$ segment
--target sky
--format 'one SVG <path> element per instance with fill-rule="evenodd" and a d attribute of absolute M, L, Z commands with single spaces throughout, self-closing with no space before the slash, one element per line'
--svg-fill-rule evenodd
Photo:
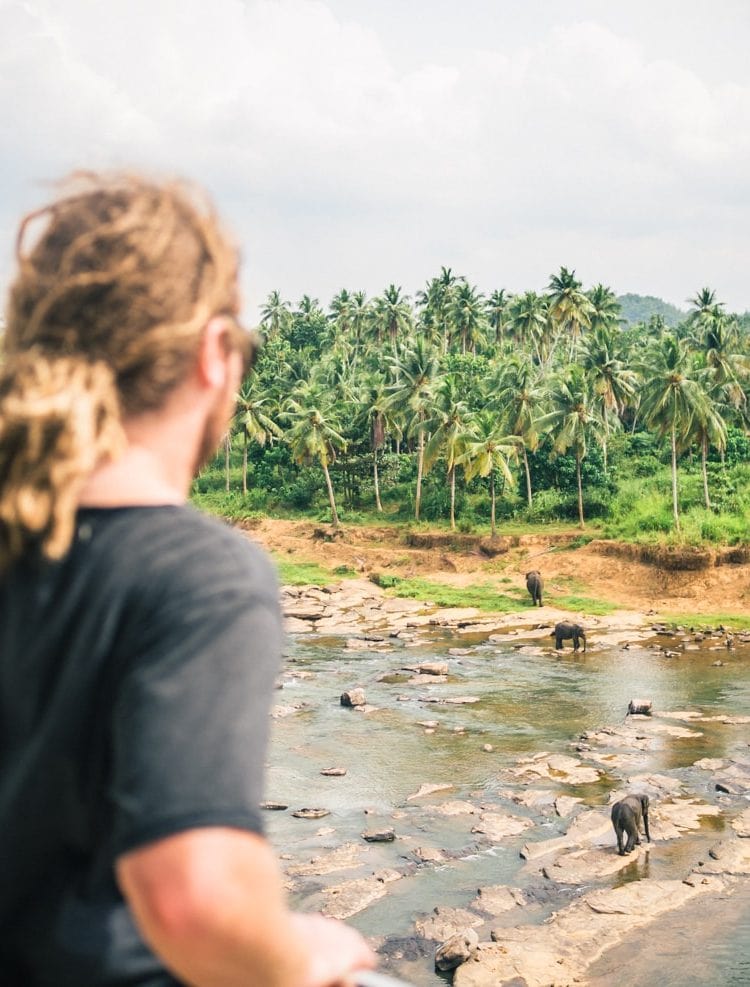
<path fill-rule="evenodd" d="M 340 288 L 378 294 L 392 282 L 412 297 L 446 265 L 485 292 L 543 290 L 561 266 L 574 269 L 586 288 L 602 282 L 616 291 L 656 295 L 681 307 L 705 285 L 732 311 L 750 311 L 750 3 L 744 0 L 452 0 L 46 0 L 0 0 L 0 287 L 12 276 L 15 232 L 20 215 L 50 198 L 52 182 L 74 168 L 130 168 L 191 178 L 207 187 L 242 248 L 244 308 L 251 325 L 271 289 L 295 305 L 305 293 L 327 305 Z"/>

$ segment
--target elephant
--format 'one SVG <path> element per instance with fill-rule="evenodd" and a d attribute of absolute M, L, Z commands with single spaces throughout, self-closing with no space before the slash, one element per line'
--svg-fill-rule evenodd
<path fill-rule="evenodd" d="M 543 606 L 542 594 L 544 585 L 540 571 L 535 570 L 526 573 L 526 586 L 531 596 L 533 605 Z"/>
<path fill-rule="evenodd" d="M 625 855 L 630 853 L 636 845 L 640 845 L 641 841 L 639 832 L 642 821 L 647 842 L 651 842 L 648 821 L 649 797 L 644 794 L 630 794 L 612 805 L 611 818 L 616 835 L 619 855 Z M 626 833 L 628 841 L 623 845 Z"/>
<path fill-rule="evenodd" d="M 550 632 L 550 636 L 555 638 L 555 646 L 556 650 L 562 650 L 564 640 L 572 639 L 575 652 L 579 650 L 580 639 L 583 641 L 583 651 L 586 652 L 586 634 L 584 629 L 580 624 L 564 621 L 556 623 L 554 631 Z"/>

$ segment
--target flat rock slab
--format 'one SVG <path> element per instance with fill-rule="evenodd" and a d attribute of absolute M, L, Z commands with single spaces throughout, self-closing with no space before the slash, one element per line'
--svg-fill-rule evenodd
<path fill-rule="evenodd" d="M 314 629 L 311 622 L 295 617 L 287 616 L 284 620 L 284 629 L 287 633 L 292 634 L 311 633 Z"/>
<path fill-rule="evenodd" d="M 481 611 L 477 608 L 471 607 L 463 608 L 439 608 L 431 614 L 431 622 L 437 625 L 444 626 L 448 626 L 462 622 L 469 621 L 480 615 Z"/>
<path fill-rule="evenodd" d="M 528 818 L 514 816 L 510 813 L 496 812 L 488 812 L 481 814 L 479 822 L 472 828 L 471 833 L 484 835 L 493 842 L 500 842 L 508 837 L 517 835 L 534 826 L 534 822 Z"/>
<path fill-rule="evenodd" d="M 491 916 L 496 917 L 518 907 L 527 907 L 527 901 L 521 889 L 509 887 L 504 885 L 496 885 L 479 888 L 477 896 L 469 905 L 472 909 L 489 914 Z"/>
<path fill-rule="evenodd" d="M 469 802 L 464 800 L 452 800 L 430 808 L 430 811 L 436 814 L 449 817 L 461 815 L 473 815 L 478 811 L 476 806 Z"/>
<path fill-rule="evenodd" d="M 348 843 L 336 848 L 330 852 L 314 857 L 308 862 L 290 866 L 285 871 L 291 876 L 320 876 L 361 866 L 362 860 L 362 855 L 367 853 L 369 849 L 360 844 Z"/>
<path fill-rule="evenodd" d="M 589 810 L 576 817 L 564 835 L 554 838 L 524 845 L 520 852 L 521 857 L 527 860 L 533 860 L 549 854 L 600 842 L 613 831 L 608 811 L 594 810 Z"/>
<path fill-rule="evenodd" d="M 546 751 L 532 757 L 520 760 L 516 768 L 509 769 L 509 774 L 512 778 L 524 781 L 535 781 L 543 779 L 571 785 L 593 783 L 600 779 L 602 772 L 595 768 L 583 765 L 581 761 L 567 755 L 553 754 Z"/>
<path fill-rule="evenodd" d="M 408 679 L 406 683 L 408 685 L 419 685 L 444 684 L 448 682 L 448 675 L 436 675 L 429 673 L 417 674 Z"/>
<path fill-rule="evenodd" d="M 415 927 L 418 936 L 438 942 L 442 942 L 459 933 L 466 928 L 474 928 L 482 925 L 485 920 L 474 912 L 463 909 L 438 906 L 429 917 L 416 920 Z"/>
<path fill-rule="evenodd" d="M 739 816 L 732 820 L 731 825 L 739 837 L 746 838 L 750 838 L 750 806 L 739 815 Z"/>
<path fill-rule="evenodd" d="M 542 867 L 542 873 L 548 879 L 560 884 L 581 885 L 616 873 L 630 864 L 642 854 L 646 853 L 647 843 L 635 847 L 630 854 L 619 856 L 615 845 L 610 849 L 582 849 L 561 855 Z"/>
<path fill-rule="evenodd" d="M 415 799 L 433 794 L 437 792 L 450 790 L 454 787 L 452 783 L 423 783 L 418 791 L 408 796 L 406 801 L 410 801 Z"/>
<path fill-rule="evenodd" d="M 480 697 L 470 696 L 448 697 L 426 696 L 418 696 L 419 702 L 446 705 L 465 705 L 480 703 Z"/>
<path fill-rule="evenodd" d="M 556 793 L 550 789 L 526 789 L 521 791 L 506 790 L 501 792 L 502 797 L 510 799 L 516 804 L 529 808 L 538 810 L 542 809 L 551 809 L 555 803 Z"/>
<path fill-rule="evenodd" d="M 750 875 L 750 842 L 746 839 L 735 837 L 716 843 L 709 851 L 708 857 L 702 862 L 702 866 L 696 868 L 691 876 L 704 880 L 706 875 L 721 875 L 744 876 Z"/>
<path fill-rule="evenodd" d="M 722 812 L 718 806 L 701 803 L 693 799 L 685 799 L 669 803 L 661 802 L 651 807 L 649 814 L 650 831 L 653 840 L 668 840 L 678 837 L 685 831 L 700 829 L 702 818 L 719 816 Z"/>
<path fill-rule="evenodd" d="M 324 915 L 334 918 L 345 920 L 363 910 L 375 901 L 385 896 L 388 884 L 401 879 L 403 875 L 398 870 L 384 870 L 365 878 L 357 879 L 324 889 L 323 893 L 327 899 L 321 910 Z"/>
<path fill-rule="evenodd" d="M 481 943 L 475 956 L 456 970 L 453 987 L 499 987 L 510 983 L 532 987 L 572 987 L 583 982 L 586 969 L 608 949 L 617 944 L 631 931 L 649 925 L 663 913 L 681 906 L 703 894 L 719 892 L 727 886 L 721 879 L 708 877 L 707 883 L 692 887 L 680 881 L 638 881 L 613 889 L 595 891 L 555 914 L 541 926 L 524 926 L 513 929 L 500 929 L 493 933 L 494 943 Z"/>

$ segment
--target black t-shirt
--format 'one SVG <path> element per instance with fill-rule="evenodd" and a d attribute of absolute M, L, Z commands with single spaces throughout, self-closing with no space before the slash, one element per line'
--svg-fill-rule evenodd
<path fill-rule="evenodd" d="M 185 506 L 86 509 L 79 512 L 75 542 L 61 563 L 19 563 L 0 583 L 0 983 L 6 987 L 154 987 L 174 983 L 142 941 L 114 880 L 113 864 L 119 854 L 167 835 L 198 827 L 221 825 L 261 832 L 259 805 L 268 729 L 268 707 L 281 648 L 281 623 L 275 574 L 263 553 L 239 534 Z"/>

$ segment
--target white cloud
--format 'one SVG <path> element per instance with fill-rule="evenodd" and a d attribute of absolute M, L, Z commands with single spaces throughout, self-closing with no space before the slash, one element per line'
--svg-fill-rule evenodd
<path fill-rule="evenodd" d="M 255 304 L 274 286 L 295 298 L 305 291 L 325 299 L 344 284 L 377 292 L 391 279 L 413 292 L 443 263 L 457 265 L 482 286 L 540 287 L 559 265 L 574 266 L 587 282 L 599 281 L 680 300 L 708 281 L 732 307 L 750 308 L 744 274 L 750 253 L 734 232 L 749 225 L 750 87 L 706 77 L 697 65 L 652 55 L 638 40 L 591 18 L 528 32 L 521 42 L 490 34 L 440 60 L 421 55 L 417 37 L 407 66 L 393 56 L 388 34 L 364 22 L 336 16 L 323 0 L 148 0 L 23 0 L 0 0 L 0 154 L 10 206 L 0 210 L 0 235 L 7 240 L 21 206 L 32 201 L 32 183 L 74 165 L 133 164 L 188 173 L 209 184 L 244 243 L 252 265 L 250 300 Z"/>

